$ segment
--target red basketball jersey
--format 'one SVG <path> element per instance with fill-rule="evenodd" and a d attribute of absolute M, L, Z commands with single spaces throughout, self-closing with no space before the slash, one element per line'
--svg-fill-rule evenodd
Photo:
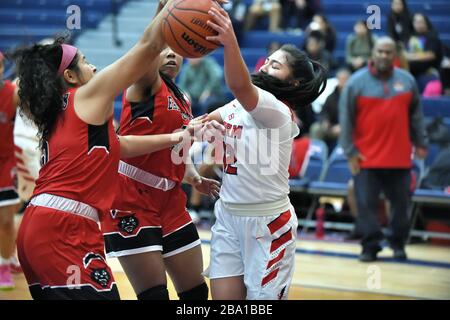
<path fill-rule="evenodd" d="M 171 133 L 186 126 L 192 118 L 190 105 L 184 106 L 169 90 L 166 84 L 162 80 L 160 90 L 146 101 L 138 102 L 131 102 L 126 100 L 126 91 L 123 95 L 123 105 L 120 122 L 120 135 L 150 135 Z M 176 164 L 172 161 L 172 152 L 180 152 L 176 146 L 146 155 L 132 158 L 124 159 L 125 162 L 155 175 L 166 178 L 179 183 L 183 180 L 185 169 L 184 163 Z"/>
<path fill-rule="evenodd" d="M 13 134 L 15 117 L 16 111 L 16 107 L 13 103 L 13 99 L 14 95 L 15 87 L 10 81 L 6 80 L 4 83 L 3 87 L 0 88 L 0 135 L 1 139 L 0 144 L 0 157 L 10 157 L 14 155 L 14 143 Z"/>
<path fill-rule="evenodd" d="M 64 96 L 64 110 L 57 121 L 55 128 L 49 139 L 44 143 L 41 161 L 42 166 L 36 184 L 34 195 L 45 193 L 61 196 L 88 204 L 98 209 L 100 213 L 110 209 L 115 196 L 116 188 L 118 165 L 120 157 L 120 151 L 119 142 L 113 128 L 112 117 L 106 124 L 98 126 L 87 124 L 76 115 L 74 107 L 74 96 L 77 89 L 69 89 Z"/>

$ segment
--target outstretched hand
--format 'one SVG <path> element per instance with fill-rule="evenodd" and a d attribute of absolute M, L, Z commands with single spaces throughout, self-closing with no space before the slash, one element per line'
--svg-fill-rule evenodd
<path fill-rule="evenodd" d="M 225 132 L 225 127 L 216 120 L 210 120 L 207 113 L 203 115 L 195 118 L 190 121 L 188 126 L 186 127 L 185 132 L 195 141 L 207 141 L 211 143 L 216 139 L 222 138 Z"/>
<path fill-rule="evenodd" d="M 199 192 L 212 198 L 215 198 L 219 196 L 220 188 L 220 183 L 216 180 L 203 177 L 200 177 L 191 185 Z"/>
<path fill-rule="evenodd" d="M 220 43 L 224 46 L 227 46 L 236 42 L 237 42 L 235 34 L 233 28 L 231 20 L 227 12 L 222 8 L 218 6 L 212 6 L 208 13 L 212 19 L 207 21 L 208 26 L 214 29 L 219 35 L 213 36 L 207 36 L 206 40 L 214 42 Z"/>

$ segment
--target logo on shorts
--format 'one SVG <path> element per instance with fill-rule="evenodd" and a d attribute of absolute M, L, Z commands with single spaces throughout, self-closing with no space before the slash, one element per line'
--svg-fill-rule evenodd
<path fill-rule="evenodd" d="M 107 287 L 111 277 L 109 273 L 106 269 L 107 268 L 99 268 L 97 269 L 93 269 L 92 273 L 91 274 L 91 279 L 96 282 L 101 286 L 103 287 Z"/>
<path fill-rule="evenodd" d="M 129 234 L 133 233 L 133 232 L 139 225 L 139 220 L 134 216 L 136 215 L 129 215 L 131 216 L 120 217 L 120 222 L 119 220 L 118 226 L 120 229 L 121 230 Z"/>
<path fill-rule="evenodd" d="M 100 260 L 106 263 L 106 262 L 102 255 L 92 252 L 88 252 L 83 259 L 83 265 L 85 269 L 87 269 L 91 263 L 92 261 L 96 260 Z"/>

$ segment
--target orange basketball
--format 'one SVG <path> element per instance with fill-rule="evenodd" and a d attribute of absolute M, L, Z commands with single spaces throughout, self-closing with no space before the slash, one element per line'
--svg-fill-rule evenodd
<path fill-rule="evenodd" d="M 217 35 L 217 32 L 207 25 L 207 21 L 211 19 L 208 12 L 212 5 L 219 6 L 214 0 L 174 0 L 168 9 L 168 13 L 164 18 L 162 29 L 167 43 L 174 51 L 183 56 L 189 58 L 197 58 L 208 54 L 217 48 L 219 44 L 206 40 L 206 36 L 212 36 Z"/>

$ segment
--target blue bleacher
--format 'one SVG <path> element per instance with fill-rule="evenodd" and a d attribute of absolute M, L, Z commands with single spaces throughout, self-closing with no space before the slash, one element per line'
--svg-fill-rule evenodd
<path fill-rule="evenodd" d="M 51 37 L 66 31 L 66 21 L 72 11 L 67 12 L 68 7 L 72 5 L 77 5 L 81 11 L 81 29 L 71 31 L 74 38 L 79 35 L 82 31 L 96 27 L 105 16 L 111 12 L 111 0 L 77 0 L 76 2 L 69 0 L 2 0 L 0 3 L 0 50 L 6 51 L 18 45 L 38 41 L 44 38 Z M 129 0 L 118 1 L 119 8 Z"/>
<path fill-rule="evenodd" d="M 422 99 L 423 109 L 424 115 L 427 117 L 437 117 L 437 116 L 450 118 L 450 97 L 440 97 L 436 98 L 424 98 Z"/>

